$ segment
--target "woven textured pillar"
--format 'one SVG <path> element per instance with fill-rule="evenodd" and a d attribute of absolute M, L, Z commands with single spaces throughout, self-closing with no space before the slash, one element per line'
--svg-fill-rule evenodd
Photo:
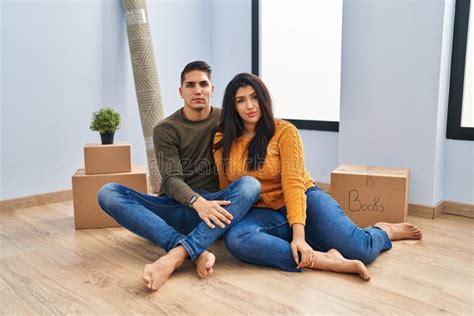
<path fill-rule="evenodd" d="M 157 73 L 151 36 L 146 5 L 146 0 L 122 0 L 122 4 L 125 12 L 129 45 L 133 71 L 136 92 L 143 134 L 145 139 L 146 150 L 149 169 L 151 186 L 154 193 L 158 193 L 161 185 L 161 177 L 157 165 L 153 142 L 153 130 L 159 121 L 164 118 L 159 81 Z"/>

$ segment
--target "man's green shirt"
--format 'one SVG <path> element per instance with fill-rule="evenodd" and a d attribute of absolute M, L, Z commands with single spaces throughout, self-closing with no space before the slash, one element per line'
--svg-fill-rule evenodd
<path fill-rule="evenodd" d="M 211 113 L 207 119 L 200 121 L 190 121 L 182 113 L 182 108 L 167 118 L 162 121 L 154 128 L 153 139 L 157 163 L 162 179 L 161 189 L 160 193 L 165 194 L 186 206 L 189 200 L 194 193 L 193 189 L 203 189 L 209 191 L 217 191 L 219 188 L 219 184 L 217 172 L 211 149 L 212 142 L 211 137 L 212 130 L 218 125 L 220 117 L 221 110 L 211 106 Z"/>

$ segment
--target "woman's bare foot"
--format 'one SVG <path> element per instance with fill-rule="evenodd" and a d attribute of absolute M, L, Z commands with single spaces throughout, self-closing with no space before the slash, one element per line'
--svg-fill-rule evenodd
<path fill-rule="evenodd" d="M 373 226 L 383 229 L 387 234 L 390 240 L 395 241 L 405 239 L 413 239 L 417 240 L 422 239 L 422 233 L 420 229 L 413 225 L 407 222 L 394 224 L 390 223 L 383 222 L 379 222 Z"/>
<path fill-rule="evenodd" d="M 185 250 L 183 246 L 178 246 L 170 251 L 169 253 L 163 256 L 153 263 L 145 265 L 143 275 L 143 281 L 145 282 L 145 286 L 150 290 L 155 291 L 159 289 L 169 278 L 174 271 L 180 266 L 181 266 L 188 255 L 187 251 Z"/>
<path fill-rule="evenodd" d="M 209 276 L 209 275 L 213 273 L 213 267 L 215 263 L 215 258 L 214 254 L 207 250 L 206 250 L 202 253 L 201 253 L 195 261 L 197 274 L 200 276 L 198 277 L 205 278 Z"/>
<path fill-rule="evenodd" d="M 316 250 L 314 258 L 310 264 L 303 268 L 308 268 L 312 269 L 328 271 L 346 273 L 352 273 L 357 274 L 363 279 L 367 281 L 370 280 L 371 277 L 366 267 L 361 261 L 357 260 L 349 260 L 345 258 L 335 249 L 332 249 L 325 253 L 317 251 Z"/>

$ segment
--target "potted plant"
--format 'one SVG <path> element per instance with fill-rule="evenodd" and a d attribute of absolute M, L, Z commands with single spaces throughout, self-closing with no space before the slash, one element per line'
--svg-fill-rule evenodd
<path fill-rule="evenodd" d="M 93 112 L 92 117 L 92 121 L 90 127 L 91 131 L 98 131 L 101 136 L 101 140 L 103 145 L 108 144 L 113 144 L 114 135 L 115 131 L 119 129 L 121 121 L 120 114 L 111 108 L 109 107 L 105 107 L 97 111 Z"/>

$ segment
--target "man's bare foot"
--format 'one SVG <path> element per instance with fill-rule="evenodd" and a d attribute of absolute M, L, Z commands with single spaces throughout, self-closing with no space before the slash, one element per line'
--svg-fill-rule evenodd
<path fill-rule="evenodd" d="M 154 291 L 158 290 L 169 278 L 174 271 L 180 266 L 181 266 L 188 255 L 187 251 L 185 250 L 183 246 L 178 246 L 170 251 L 169 253 L 163 256 L 153 263 L 145 265 L 143 275 L 143 280 L 147 289 Z"/>
<path fill-rule="evenodd" d="M 307 266 L 303 268 L 307 268 L 328 271 L 344 273 L 352 273 L 357 274 L 363 279 L 367 281 L 370 280 L 371 277 L 366 267 L 361 261 L 357 260 L 349 260 L 345 258 L 335 249 L 332 249 L 325 253 L 316 251 L 313 261 Z"/>
<path fill-rule="evenodd" d="M 206 250 L 202 253 L 201 253 L 195 261 L 197 274 L 200 276 L 198 277 L 205 278 L 209 276 L 209 275 L 213 273 L 213 267 L 215 263 L 215 258 L 214 254 L 207 250 Z"/>
<path fill-rule="evenodd" d="M 390 223 L 383 222 L 379 222 L 373 226 L 383 229 L 387 234 L 390 240 L 394 241 L 406 239 L 413 239 L 417 240 L 422 239 L 422 233 L 420 229 L 413 225 L 407 222 L 394 224 Z"/>

